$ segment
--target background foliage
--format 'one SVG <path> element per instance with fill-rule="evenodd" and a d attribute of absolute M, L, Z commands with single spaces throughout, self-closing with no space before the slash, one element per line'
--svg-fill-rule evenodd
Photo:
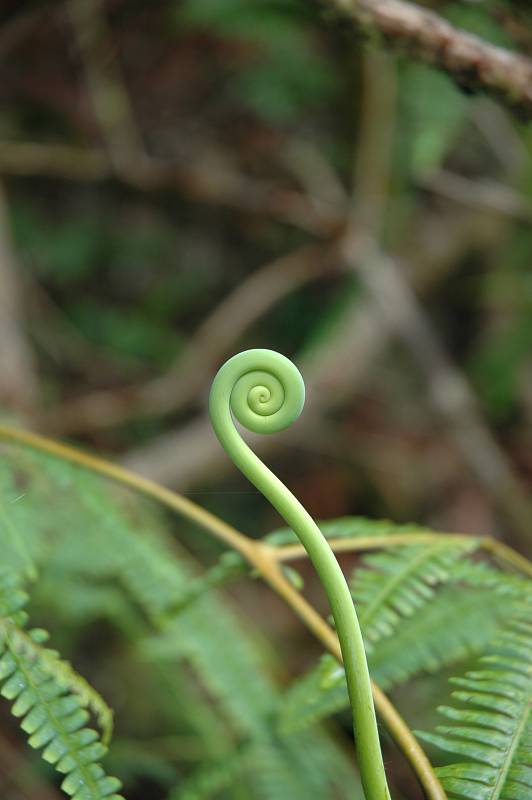
<path fill-rule="evenodd" d="M 530 123 L 489 99 L 371 35 L 363 36 L 325 5 L 299 0 L 174 0 L 166 2 L 4 2 L 0 32 L 2 115 L 0 122 L 0 394 L 2 421 L 79 442 L 182 492 L 254 537 L 263 537 L 280 524 L 273 512 L 233 469 L 212 436 L 204 410 L 210 379 L 221 361 L 240 348 L 278 348 L 300 364 L 308 385 L 308 406 L 295 429 L 257 444 L 262 454 L 317 518 L 387 518 L 446 531 L 496 536 L 530 556 L 531 501 L 532 331 L 532 143 Z M 85 697 L 78 676 L 60 686 L 104 743 L 109 730 L 108 704 L 116 711 L 115 733 L 105 772 L 121 776 L 127 798 L 351 797 L 354 774 L 342 673 L 284 606 L 236 561 L 220 561 L 221 548 L 189 524 L 67 465 L 8 444 L 2 451 L 2 540 L 8 595 L 20 583 L 20 608 L 1 607 L 39 663 L 56 647 L 101 694 Z M 523 637 L 522 584 L 500 581 L 491 560 L 440 540 L 428 549 L 417 544 L 367 556 L 341 556 L 360 607 L 373 675 L 417 729 L 434 730 L 436 705 L 448 702 L 447 677 L 482 670 L 477 658 L 494 657 L 518 628 Z M 420 2 L 487 41 L 530 55 L 532 22 L 527 2 Z M 59 798 L 56 776 L 29 749 L 4 703 L 0 736 L 0 786 L 10 800 Z M 417 789 L 400 753 L 385 741 L 395 796 L 415 797 Z M 308 564 L 298 560 L 292 581 L 303 580 L 306 597 L 325 610 Z M 372 600 L 374 590 L 398 575 L 407 597 Z M 347 520 L 332 535 L 376 535 L 375 523 Z M 513 625 L 501 640 L 500 621 L 512 616 Z"/>

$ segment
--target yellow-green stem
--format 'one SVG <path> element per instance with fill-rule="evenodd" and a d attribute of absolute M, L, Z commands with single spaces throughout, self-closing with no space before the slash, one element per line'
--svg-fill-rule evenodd
<path fill-rule="evenodd" d="M 232 415 L 249 430 L 259 433 L 275 433 L 289 426 L 299 415 L 303 407 L 305 392 L 302 377 L 293 363 L 278 353 L 268 350 L 249 350 L 238 354 L 225 363 L 215 377 L 210 394 L 209 409 L 214 430 L 223 447 L 238 467 L 272 504 L 298 536 L 313 563 L 327 595 L 334 619 L 342 653 L 352 711 L 358 762 L 366 800 L 390 800 L 380 746 L 369 673 L 362 636 L 352 598 L 345 578 L 333 552 L 313 519 L 289 490 L 262 462 L 243 440 L 236 428 Z"/>

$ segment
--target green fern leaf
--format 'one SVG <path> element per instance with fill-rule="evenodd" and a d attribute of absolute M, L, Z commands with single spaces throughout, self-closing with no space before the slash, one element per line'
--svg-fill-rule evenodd
<path fill-rule="evenodd" d="M 437 586 L 449 580 L 452 566 L 479 546 L 475 539 L 464 543 L 446 540 L 442 535 L 431 544 L 406 546 L 397 550 L 381 552 L 367 556 L 364 561 L 364 566 L 356 570 L 351 580 L 351 590 L 359 611 L 359 616 L 368 649 L 381 639 L 392 635 L 403 618 L 412 616 L 433 599 Z"/>
<path fill-rule="evenodd" d="M 207 800 L 218 795 L 218 793 L 234 784 L 244 770 L 249 759 L 249 752 L 237 750 L 235 753 L 211 764 L 207 764 L 202 766 L 182 784 L 169 793 L 167 800 Z"/>
<path fill-rule="evenodd" d="M 451 584 L 442 588 L 430 603 L 413 616 L 403 620 L 392 637 L 383 638 L 375 644 L 368 657 L 372 675 L 383 689 L 388 690 L 407 681 L 420 674 L 432 674 L 484 652 L 512 607 L 513 598 L 485 590 L 473 590 L 456 584 L 453 579 Z M 506 577 L 499 573 L 499 584 Z"/>
<path fill-rule="evenodd" d="M 0 459 L 0 546 L 2 554 L 2 566 L 5 571 L 9 570 L 13 574 L 32 579 L 36 577 L 33 548 L 35 542 L 31 540 L 31 534 L 20 518 L 20 512 L 23 507 L 21 503 L 23 496 L 20 487 L 16 487 L 13 473 L 5 460 Z"/>
<path fill-rule="evenodd" d="M 298 800 L 311 796 L 319 800 L 329 798 L 341 775 L 344 785 L 356 785 L 356 774 L 346 754 L 324 732 L 306 732 L 296 737 L 271 737 L 272 722 L 278 713 L 282 697 L 266 666 L 260 638 L 249 633 L 214 588 L 243 568 L 232 555 L 204 575 L 198 575 L 191 558 L 165 530 L 166 521 L 150 503 L 143 502 L 83 469 L 43 455 L 23 450 L 16 454 L 18 473 L 25 477 L 25 514 L 46 541 L 53 540 L 53 547 L 46 547 L 39 565 L 43 575 L 42 585 L 83 586 L 92 583 L 100 590 L 115 586 L 136 616 L 136 624 L 127 625 L 137 646 L 131 652 L 155 679 L 167 716 L 177 725 L 195 728 L 212 767 L 222 759 L 230 760 L 237 746 L 256 746 L 254 768 L 241 778 L 257 800 Z M 67 612 L 94 613 L 122 614 L 115 601 L 106 609 L 94 594 L 89 608 L 74 602 Z M 305 759 L 321 765 L 321 771 L 300 768 Z M 47 499 L 47 515 L 38 513 L 42 505 L 42 486 Z M 170 711 L 168 697 L 175 697 L 175 708 Z M 320 762 L 320 753 L 327 753 L 327 764 Z M 187 701 L 195 689 L 194 704 Z M 152 637 L 145 636 L 148 630 L 158 632 Z M 199 716 L 206 718 L 198 725 Z"/>
<path fill-rule="evenodd" d="M 350 516 L 329 520 L 317 521 L 318 526 L 323 534 L 327 539 L 346 538 L 360 538 L 410 534 L 420 534 L 433 536 L 437 538 L 438 534 L 431 530 L 414 524 L 399 524 L 386 520 L 376 520 L 363 517 Z M 283 527 L 268 534 L 264 539 L 269 545 L 280 546 L 299 543 L 299 541 L 295 533 L 289 528 Z"/>
<path fill-rule="evenodd" d="M 507 591 L 506 578 L 512 585 L 513 577 L 494 570 L 499 584 L 477 590 L 455 585 L 453 574 L 452 584 L 441 589 L 434 598 L 415 615 L 402 620 L 392 637 L 382 639 L 374 645 L 368 654 L 368 662 L 372 676 L 384 690 L 389 690 L 421 673 L 433 673 L 484 652 L 515 603 L 515 596 Z M 332 656 L 324 655 L 317 667 L 310 670 L 286 692 L 280 719 L 281 729 L 287 732 L 297 730 L 348 708 L 349 702 L 343 669 Z"/>
<path fill-rule="evenodd" d="M 321 657 L 318 666 L 310 670 L 287 691 L 279 718 L 279 728 L 282 733 L 291 733 L 309 726 L 317 722 L 349 707 L 349 701 L 345 676 L 343 668 L 333 656 L 326 654 Z"/>
<path fill-rule="evenodd" d="M 67 661 L 61 659 L 58 652 L 42 645 L 50 638 L 48 632 L 41 629 L 32 629 L 29 633 L 19 630 L 17 634 L 25 639 L 25 649 L 32 661 L 39 661 L 42 667 L 50 674 L 66 689 L 73 694 L 78 696 L 82 707 L 87 708 L 93 713 L 102 731 L 102 741 L 104 745 L 108 745 L 112 737 L 113 732 L 114 718 L 113 712 L 102 697 L 82 676 L 77 673 Z"/>
<path fill-rule="evenodd" d="M 466 707 L 440 707 L 440 713 L 454 724 L 437 727 L 435 733 L 418 733 L 421 738 L 445 751 L 453 753 L 465 760 L 438 769 L 438 774 L 450 798 L 470 798 L 482 800 L 527 800 L 532 794 L 532 595 L 517 606 L 513 616 L 493 644 L 492 652 L 480 659 L 478 669 L 452 681 L 461 688 L 451 695 Z"/>
<path fill-rule="evenodd" d="M 29 745 L 37 749 L 44 748 L 43 758 L 64 775 L 62 790 L 76 800 L 123 800 L 118 794 L 121 784 L 116 778 L 108 777 L 98 762 L 105 754 L 107 749 L 95 731 L 84 726 L 90 716 L 85 706 L 90 706 L 99 716 L 103 724 L 109 724 L 107 708 L 94 690 L 51 650 L 42 646 L 48 635 L 39 629 L 23 630 L 27 617 L 23 609 L 28 597 L 19 587 L 12 576 L 0 576 L 0 694 L 13 703 L 12 714 L 21 718 L 21 728 L 29 737 Z"/>

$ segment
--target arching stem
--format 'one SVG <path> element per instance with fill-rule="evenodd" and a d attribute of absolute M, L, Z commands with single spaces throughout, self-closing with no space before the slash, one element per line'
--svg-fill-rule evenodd
<path fill-rule="evenodd" d="M 287 382 L 293 377 L 294 365 L 282 356 L 271 351 L 258 350 L 239 354 L 224 365 L 215 378 L 211 391 L 209 409 L 214 430 L 221 444 L 240 470 L 272 504 L 297 535 L 308 553 L 327 595 L 335 623 L 342 653 L 352 711 L 358 763 L 366 800 L 390 800 L 381 752 L 369 674 L 362 636 L 353 601 L 346 580 L 333 552 L 316 524 L 300 503 L 284 485 L 260 460 L 244 441 L 236 429 L 231 410 L 239 411 L 232 403 L 232 391 L 239 380 L 255 372 L 261 379 L 267 369 L 287 388 Z M 263 419 L 259 420 L 261 432 L 267 432 Z M 253 370 L 251 354 L 256 354 L 257 362 Z"/>

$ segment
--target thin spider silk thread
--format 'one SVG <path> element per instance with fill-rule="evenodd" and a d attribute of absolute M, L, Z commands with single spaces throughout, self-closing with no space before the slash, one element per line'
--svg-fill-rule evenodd
<path fill-rule="evenodd" d="M 262 434 L 279 432 L 293 423 L 301 414 L 305 398 L 304 382 L 298 369 L 289 359 L 274 351 L 262 349 L 243 351 L 230 359 L 220 368 L 213 382 L 209 400 L 209 411 L 213 428 L 222 446 L 240 470 L 271 503 L 297 535 L 309 555 L 328 597 L 341 648 L 352 711 L 358 762 L 366 800 L 390 800 L 380 746 L 368 668 L 361 632 L 352 598 L 347 583 L 333 552 L 313 519 L 289 490 L 262 462 L 243 440 L 235 425 L 233 415 L 247 430 Z"/>

